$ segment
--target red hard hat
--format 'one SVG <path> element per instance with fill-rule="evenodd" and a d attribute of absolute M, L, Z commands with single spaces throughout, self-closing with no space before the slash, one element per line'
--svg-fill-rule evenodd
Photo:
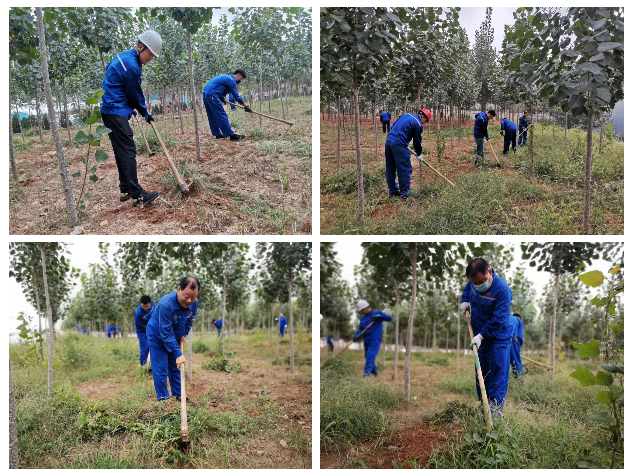
<path fill-rule="evenodd" d="M 421 109 L 420 113 L 421 112 L 426 116 L 428 120 L 430 120 L 432 115 L 429 109 Z"/>
<path fill-rule="evenodd" d="M 383 112 L 383 108 L 382 110 L 381 108 L 379 112 Z"/>

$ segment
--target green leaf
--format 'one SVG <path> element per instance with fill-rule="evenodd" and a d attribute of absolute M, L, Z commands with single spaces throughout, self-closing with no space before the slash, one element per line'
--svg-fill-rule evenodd
<path fill-rule="evenodd" d="M 100 149 L 96 151 L 95 156 L 97 162 L 102 162 L 108 159 L 108 156 L 106 152 Z"/>
<path fill-rule="evenodd" d="M 622 364 L 602 364 L 601 367 L 602 368 L 606 371 L 617 374 L 624 374 L 624 365 Z"/>
<path fill-rule="evenodd" d="M 582 358 L 595 357 L 600 355 L 600 348 L 601 340 L 593 339 L 588 342 L 583 344 L 576 342 L 572 342 L 572 347 L 579 349 L 579 356 Z"/>
<path fill-rule="evenodd" d="M 624 393 L 623 388 L 620 387 L 615 385 L 616 384 L 612 384 L 608 386 L 608 387 L 611 392 L 614 399 L 621 402 L 623 401 Z"/>
<path fill-rule="evenodd" d="M 621 49 L 622 45 L 622 43 L 616 42 L 603 42 L 599 44 L 598 49 L 599 52 L 603 52 L 608 51 L 614 49 Z"/>
<path fill-rule="evenodd" d="M 89 125 L 91 125 L 95 123 L 99 120 L 99 117 L 95 114 L 94 113 L 86 120 L 86 124 Z"/>
<path fill-rule="evenodd" d="M 94 184 L 94 182 L 98 181 L 98 177 L 94 174 L 89 176 L 90 182 L 91 180 Z"/>
<path fill-rule="evenodd" d="M 87 100 L 87 104 L 98 104 L 98 100 L 96 98 L 92 97 L 88 97 Z"/>
<path fill-rule="evenodd" d="M 99 98 L 103 96 L 104 94 L 104 90 L 98 90 L 95 94 L 96 97 Z"/>
<path fill-rule="evenodd" d="M 72 174 L 73 179 L 74 178 L 79 178 L 81 174 L 82 173 L 78 171 Z"/>
<path fill-rule="evenodd" d="M 618 333 L 619 332 L 623 329 L 623 325 L 621 324 L 611 323 L 608 325 L 610 329 L 611 328 L 614 333 Z"/>
<path fill-rule="evenodd" d="M 85 195 L 85 199 L 90 199 L 91 195 L 90 193 L 86 193 Z"/>
<path fill-rule="evenodd" d="M 615 421 L 608 413 L 604 412 L 600 412 L 598 413 L 590 414 L 589 419 L 596 422 L 604 424 L 611 424 L 615 422 Z"/>
<path fill-rule="evenodd" d="M 593 287 L 597 287 L 601 285 L 605 279 L 604 275 L 600 270 L 595 270 L 580 275 L 579 277 L 582 282 L 586 285 Z"/>
<path fill-rule="evenodd" d="M 609 385 L 613 384 L 613 378 L 611 374 L 611 373 L 604 371 L 599 371 L 596 376 L 595 381 L 595 385 L 609 386 Z"/>
<path fill-rule="evenodd" d="M 97 126 L 96 131 L 97 132 L 95 132 L 97 136 L 100 135 L 102 136 L 103 135 L 109 134 L 112 130 L 104 126 Z"/>
<path fill-rule="evenodd" d="M 584 368 L 579 368 L 569 375 L 571 377 L 579 381 L 582 386 L 587 387 L 595 385 L 595 377 L 591 372 Z"/>
<path fill-rule="evenodd" d="M 86 143 L 88 140 L 87 135 L 84 133 L 86 132 L 79 130 L 81 131 L 78 131 L 75 137 L 75 142 L 80 143 Z"/>
<path fill-rule="evenodd" d="M 621 265 L 617 265 L 617 266 L 609 270 L 609 273 L 613 275 L 614 275 L 620 271 L 621 267 Z"/>
<path fill-rule="evenodd" d="M 90 146 L 99 147 L 100 145 L 100 140 L 93 140 L 88 142 Z"/>

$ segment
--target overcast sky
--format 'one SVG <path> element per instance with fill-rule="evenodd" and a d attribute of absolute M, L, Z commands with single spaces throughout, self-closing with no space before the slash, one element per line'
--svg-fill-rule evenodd
<path fill-rule="evenodd" d="M 356 284 L 356 279 L 354 273 L 354 267 L 360 265 L 363 252 L 361 242 L 351 243 L 346 242 L 342 243 L 335 243 L 334 249 L 337 253 L 337 258 L 342 264 L 342 277 L 348 282 L 353 290 Z M 507 247 L 513 245 L 515 248 L 515 258 L 512 266 L 509 271 L 512 278 L 514 271 L 520 266 L 524 267 L 526 276 L 533 282 L 533 287 L 536 293 L 536 301 L 542 296 L 546 286 L 549 282 L 550 274 L 543 272 L 537 272 L 536 267 L 530 267 L 527 261 L 522 261 L 520 243 L 504 243 Z M 611 267 L 610 263 L 602 260 L 597 260 L 587 270 L 600 270 L 606 274 Z M 598 291 L 586 288 L 594 297 Z M 466 282 L 466 278 L 463 273 L 462 280 L 463 288 Z"/>

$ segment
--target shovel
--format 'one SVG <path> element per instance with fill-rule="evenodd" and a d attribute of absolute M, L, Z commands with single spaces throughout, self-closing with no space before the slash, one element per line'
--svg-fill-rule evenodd
<path fill-rule="evenodd" d="M 486 391 L 484 385 L 484 380 L 482 372 L 478 355 L 478 350 L 477 345 L 473 345 L 473 349 L 475 360 L 477 376 L 481 392 L 485 419 L 488 430 L 493 427 L 493 422 L 489 405 Z M 467 310 L 465 313 L 471 340 L 474 338 L 470 317 L 470 312 Z"/>
<path fill-rule="evenodd" d="M 156 153 L 152 151 L 149 146 L 148 142 L 144 133 L 144 131 L 136 114 L 134 113 L 133 115 L 139 127 L 145 143 L 148 152 L 148 156 L 156 155 L 154 154 Z"/>
<path fill-rule="evenodd" d="M 498 158 L 491 144 L 490 140 L 489 139 L 487 142 L 492 151 L 498 166 L 499 167 L 501 168 L 501 163 Z"/>
<path fill-rule="evenodd" d="M 355 340 L 351 340 L 345 347 L 332 358 L 333 359 L 337 358 L 349 348 Z M 357 337 L 358 338 L 362 336 L 375 322 L 376 321 L 372 321 Z"/>
<path fill-rule="evenodd" d="M 295 123 L 278 118 L 264 114 L 252 110 L 252 113 L 263 117 L 281 122 L 286 124 L 290 126 L 291 127 Z M 237 103 L 235 103 L 227 102 L 231 105 L 245 109 L 245 106 L 243 106 Z"/>
<path fill-rule="evenodd" d="M 191 440 L 190 439 L 187 420 L 186 395 L 185 380 L 185 364 L 180 365 L 181 387 L 181 428 L 180 432 L 183 451 L 187 450 Z M 180 341 L 180 349 L 183 355 L 183 343 L 184 342 Z"/>
<path fill-rule="evenodd" d="M 181 192 L 188 193 L 189 189 L 188 187 L 182 179 L 168 151 L 161 138 L 153 121 L 151 121 L 150 124 L 153 129 L 156 136 L 166 156 L 171 170 L 179 186 Z"/>

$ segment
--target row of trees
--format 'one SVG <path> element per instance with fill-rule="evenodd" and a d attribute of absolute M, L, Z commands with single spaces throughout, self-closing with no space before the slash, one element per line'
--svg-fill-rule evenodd
<path fill-rule="evenodd" d="M 357 270 L 358 285 L 352 290 L 341 275 L 341 266 L 331 243 L 321 243 L 321 295 L 320 306 L 322 335 L 349 339 L 354 332 L 350 316 L 354 313 L 354 302 L 360 298 L 367 299 L 373 308 L 383 309 L 393 316 L 393 324 L 386 329 L 387 340 L 395 349 L 395 379 L 401 342 L 406 341 L 406 349 L 415 345 L 427 348 L 463 348 L 468 339 L 466 324 L 459 316 L 460 297 L 464 283 L 464 270 L 468 261 L 474 257 L 484 257 L 502 278 L 506 279 L 513 292 L 512 311 L 521 314 L 524 322 L 525 348 L 532 350 L 547 349 L 553 374 L 559 360 L 570 346 L 570 342 L 602 337 L 613 320 L 609 308 L 595 305 L 586 295 L 585 286 L 576 276 L 595 260 L 601 258 L 615 265 L 624 261 L 621 243 L 534 243 L 522 245 L 522 259 L 547 275 L 548 284 L 542 297 L 536 302 L 533 282 L 525 276 L 524 269 L 519 267 L 514 271 L 515 250 L 513 246 L 490 243 L 365 243 L 362 264 Z M 621 300 L 618 304 L 619 312 L 615 319 L 622 319 L 623 309 Z"/>
<path fill-rule="evenodd" d="M 362 111 L 372 113 L 384 106 L 396 114 L 426 107 L 433 110 L 440 143 L 440 121 L 448 117 L 459 122 L 473 117 L 468 113 L 478 105 L 483 111 L 493 104 L 500 117 L 507 115 L 515 119 L 521 110 L 528 109 L 531 114 L 546 110 L 549 118 L 564 117 L 567 128 L 569 115 L 582 119 L 587 131 L 585 182 L 584 233 L 589 233 L 592 137 L 594 118 L 600 118 L 623 97 L 623 8 L 519 8 L 514 15 L 516 23 L 505 26 L 502 50 L 498 53 L 492 45 L 495 32 L 491 26 L 492 8 L 487 8 L 486 18 L 475 34 L 475 43 L 470 45 L 459 19 L 460 8 L 395 8 L 321 8 L 321 102 L 323 111 L 333 108 L 337 112 L 339 164 L 340 113 L 348 111 L 354 122 L 358 185 L 358 220 L 363 221 L 364 195 L 360 139 L 360 119 Z M 531 174 L 534 174 L 534 137 L 530 136 Z"/>

